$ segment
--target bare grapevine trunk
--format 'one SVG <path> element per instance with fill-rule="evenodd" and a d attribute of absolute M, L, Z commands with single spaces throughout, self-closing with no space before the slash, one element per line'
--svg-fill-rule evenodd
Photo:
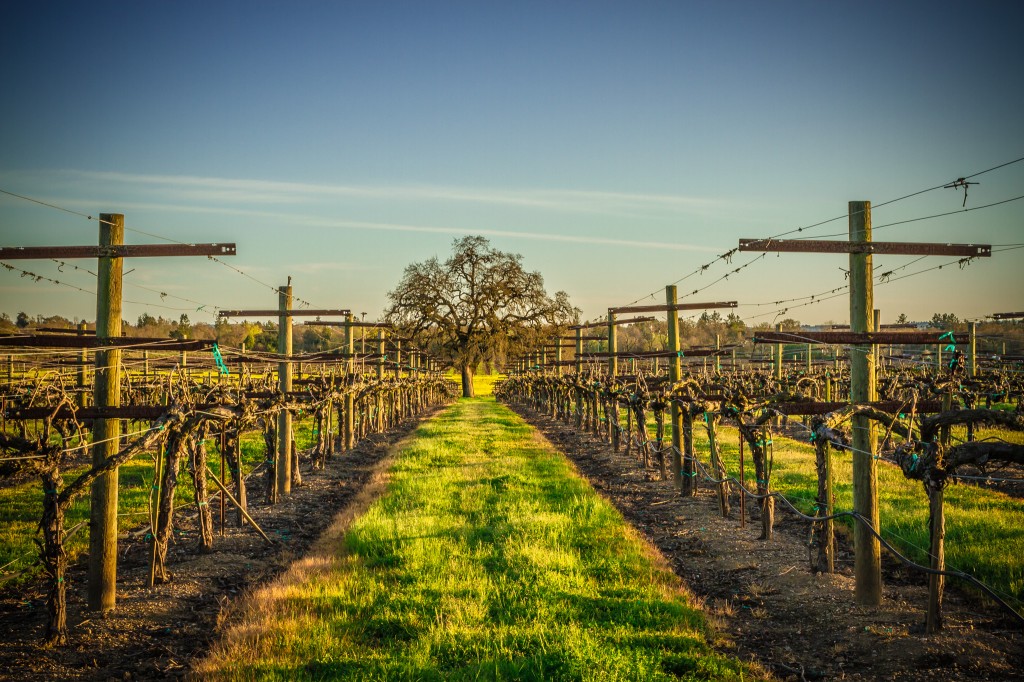
<path fill-rule="evenodd" d="M 275 457 L 277 437 L 277 431 L 273 423 L 274 419 L 268 419 L 264 429 L 264 441 L 266 456 L 265 462 L 266 466 L 264 482 L 264 487 L 265 499 L 268 504 L 273 504 L 277 502 L 276 485 L 276 468 Z"/>
<path fill-rule="evenodd" d="M 186 450 L 191 444 L 192 436 L 185 436 L 180 439 L 173 439 L 166 449 L 167 460 L 161 485 L 157 518 L 157 527 L 154 533 L 155 550 L 154 557 L 154 584 L 169 582 L 171 576 L 166 567 L 166 555 L 173 532 L 174 497 L 181 463 L 184 458 Z"/>
<path fill-rule="evenodd" d="M 44 568 L 50 582 L 48 598 L 48 620 L 45 635 L 45 644 L 60 646 L 67 644 L 67 609 L 65 576 L 68 564 L 67 556 L 63 546 L 64 536 L 64 510 L 59 506 L 57 486 L 61 483 L 59 469 L 56 465 L 42 473 L 42 481 L 44 492 L 43 513 L 40 525 L 43 535 L 43 540 L 41 548 Z"/>
<path fill-rule="evenodd" d="M 205 439 L 200 438 L 192 449 L 192 453 L 190 465 L 190 472 L 193 480 L 196 505 L 197 505 L 200 537 L 200 551 L 206 553 L 211 552 L 213 548 L 213 523 L 212 514 L 208 502 L 207 475 L 207 451 Z"/>
<path fill-rule="evenodd" d="M 235 496 L 240 508 L 236 508 L 236 524 L 239 528 L 244 525 L 245 521 L 242 510 L 247 508 L 247 492 L 245 479 L 242 473 L 241 464 L 239 434 L 238 430 L 232 430 L 227 433 L 225 441 L 225 455 L 227 463 L 235 489 Z"/>

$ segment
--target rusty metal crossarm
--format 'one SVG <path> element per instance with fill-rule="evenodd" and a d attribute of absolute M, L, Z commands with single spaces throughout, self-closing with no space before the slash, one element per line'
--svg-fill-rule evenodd
<path fill-rule="evenodd" d="M 859 242 L 824 240 L 739 239 L 739 251 L 756 252 L 829 253 L 860 253 L 894 255 L 945 256 L 991 257 L 992 253 L 992 245 L 984 244 L 921 243 L 905 242 Z"/>
<path fill-rule="evenodd" d="M 629 306 L 613 308 L 609 308 L 608 312 L 613 314 L 626 313 L 657 312 L 667 312 L 671 310 L 681 311 L 684 310 L 698 310 L 732 308 L 736 308 L 738 304 L 736 301 L 727 301 L 725 302 L 678 303 L 672 306 L 665 304 L 655 305 Z"/>
<path fill-rule="evenodd" d="M 232 243 L 206 243 L 202 244 L 115 245 L 111 246 L 88 245 L 84 246 L 58 246 L 0 247 L 0 260 L 59 259 L 114 257 L 219 256 L 236 256 L 236 245 Z"/>
<path fill-rule="evenodd" d="M 753 338 L 753 343 L 790 344 L 794 343 L 809 344 L 853 345 L 912 344 L 933 345 L 943 343 L 947 332 L 937 331 L 903 332 L 869 332 L 825 331 L 819 332 L 805 331 L 785 332 L 766 331 L 756 333 Z"/>
<path fill-rule="evenodd" d="M 279 317 L 283 316 L 287 317 L 330 316 L 342 316 L 351 314 L 351 310 L 341 309 L 301 309 L 291 310 L 269 309 L 258 309 L 256 310 L 222 310 L 218 312 L 218 316 L 222 318 L 233 317 Z"/>
<path fill-rule="evenodd" d="M 210 348 L 215 344 L 216 340 L 178 340 L 170 338 L 137 338 L 127 337 L 101 338 L 94 336 L 75 336 L 64 334 L 50 334 L 46 335 L 18 336 L 0 336 L 0 347 L 19 347 L 80 349 L 121 348 L 160 351 L 197 351 Z"/>

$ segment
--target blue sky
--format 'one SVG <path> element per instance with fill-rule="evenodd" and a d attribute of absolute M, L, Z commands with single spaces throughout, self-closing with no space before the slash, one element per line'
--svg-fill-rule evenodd
<path fill-rule="evenodd" d="M 239 255 L 228 262 L 261 282 L 276 286 L 292 275 L 296 295 L 318 307 L 346 307 L 375 317 L 407 264 L 449 252 L 452 238 L 484 233 L 497 248 L 522 254 L 527 267 L 542 271 L 550 291 L 565 289 L 588 318 L 656 292 L 736 245 L 737 238 L 767 236 L 844 215 L 848 200 L 886 201 L 1024 157 L 1024 50 L 1018 37 L 1024 8 L 1016 3 L 749 2 L 719 3 L 657 2 L 76 3 L 5 2 L 0 23 L 0 187 L 82 213 L 122 212 L 128 228 L 182 241 L 235 241 Z M 274 307 L 277 298 L 268 288 L 204 258 L 131 261 L 126 282 L 126 320 L 149 313 L 211 320 L 214 308 Z M 1009 250 L 961 269 L 954 266 L 877 287 L 876 302 L 888 322 L 901 312 L 920 320 L 942 311 L 969 317 L 1022 308 L 1024 250 Z M 785 254 L 762 259 L 692 298 L 753 304 L 803 296 L 843 285 L 844 256 Z M 1024 199 L 972 212 L 878 229 L 877 240 L 1024 244 Z M 95 243 L 96 222 L 0 194 L 0 246 Z M 0 309 L 94 319 L 95 304 L 88 294 L 0 270 Z M 875 210 L 875 226 L 961 209 L 963 192 L 940 188 Z M 1024 195 L 1023 161 L 977 177 L 966 206 L 972 208 Z M 844 296 L 784 313 L 806 322 L 846 321 L 848 301 Z M 90 275 L 46 261 L 20 261 L 13 265 L 92 290 Z M 681 295 L 703 287 L 754 257 L 741 253 L 679 283 Z M 737 312 L 752 323 L 773 320 L 779 307 L 743 305 Z M 931 257 L 896 271 L 893 278 L 952 260 Z M 877 257 L 876 272 L 906 266 L 913 258 Z M 843 217 L 810 232 L 842 235 L 847 228 Z M 151 243 L 155 238 L 129 230 L 128 242 Z"/>

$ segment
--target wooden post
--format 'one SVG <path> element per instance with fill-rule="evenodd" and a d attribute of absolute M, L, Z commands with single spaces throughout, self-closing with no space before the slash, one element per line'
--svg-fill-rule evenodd
<path fill-rule="evenodd" d="M 401 364 L 402 360 L 401 341 L 400 339 L 396 339 L 395 342 L 396 349 L 395 354 L 396 354 L 395 361 L 396 362 L 395 369 L 395 378 L 400 380 L 402 371 Z"/>
<path fill-rule="evenodd" d="M 583 350 L 582 329 L 578 328 L 576 330 L 575 348 L 576 358 L 576 373 L 579 374 L 582 372 L 582 356 Z"/>
<path fill-rule="evenodd" d="M 360 352 L 361 356 L 360 363 L 360 370 L 361 374 L 365 374 L 365 357 L 366 351 L 365 340 L 366 332 L 365 327 L 360 326 Z"/>
<path fill-rule="evenodd" d="M 678 311 L 673 308 L 677 303 L 677 290 L 675 285 L 667 285 L 666 290 L 666 305 L 670 307 L 667 313 L 668 350 L 675 354 L 668 361 L 670 385 L 681 380 L 681 364 L 679 356 L 679 342 Z M 675 401 L 671 401 L 670 409 L 671 431 L 673 450 L 671 458 L 671 468 L 673 481 L 677 489 L 681 488 L 682 482 L 682 414 L 679 406 Z"/>
<path fill-rule="evenodd" d="M 879 531 L 879 515 L 877 485 L 877 471 L 875 459 L 876 436 L 873 421 L 859 415 L 852 417 L 853 481 L 854 510 Z M 860 523 L 854 523 L 855 562 L 855 601 L 862 605 L 880 605 L 882 594 L 880 548 L 878 540 Z M 850 253 L 850 323 L 852 333 L 873 332 L 873 259 L 871 253 Z M 851 403 L 861 403 L 875 400 L 875 365 L 872 347 L 867 344 L 850 347 Z M 870 201 L 849 202 L 849 238 L 851 242 L 871 242 Z"/>
<path fill-rule="evenodd" d="M 881 368 L 880 359 L 881 351 L 880 353 L 881 344 L 872 345 L 873 359 L 874 357 L 875 371 L 876 375 Z M 880 323 L 880 316 L 881 314 L 879 309 L 873 309 L 873 324 L 872 329 L 879 332 L 881 328 Z"/>
<path fill-rule="evenodd" d="M 775 344 L 773 347 L 775 351 L 773 356 L 774 364 L 774 375 L 776 379 L 781 380 L 782 376 L 783 352 L 784 347 L 783 344 Z M 775 332 L 781 332 L 782 328 L 781 323 L 777 323 L 775 326 Z"/>
<path fill-rule="evenodd" d="M 555 346 L 556 376 L 560 377 L 563 375 L 562 358 L 562 353 L 561 338 L 556 336 L 555 341 Z"/>
<path fill-rule="evenodd" d="M 116 467 L 94 480 L 91 488 L 90 543 L 87 601 L 90 610 L 105 612 L 114 609 L 116 601 L 118 471 Z M 123 258 L 101 255 L 98 259 L 97 280 L 97 310 L 96 339 L 116 338 L 121 336 L 122 305 L 122 280 Z M 94 404 L 98 407 L 120 407 L 120 370 L 121 350 L 113 349 L 95 351 Z M 94 466 L 102 465 L 119 451 L 121 425 L 119 419 L 96 419 L 93 423 L 92 461 Z M 124 216 L 120 214 L 100 214 L 99 245 L 103 247 L 123 244 Z"/>
<path fill-rule="evenodd" d="M 84 348 L 79 351 L 77 371 L 77 384 L 78 392 L 76 401 L 79 407 L 86 407 L 88 402 L 86 392 L 87 382 L 86 369 L 86 365 L 88 358 L 87 349 Z M 87 326 L 84 321 L 78 324 L 78 336 L 84 336 L 86 331 Z"/>
<path fill-rule="evenodd" d="M 350 450 L 355 446 L 354 396 L 351 390 L 345 393 L 344 404 L 344 410 L 345 416 L 343 428 L 345 450 Z M 354 361 L 351 357 L 354 351 L 354 340 L 352 324 L 352 314 L 345 316 L 344 335 L 344 351 L 349 357 L 346 363 L 346 371 L 350 378 L 354 371 Z"/>
<path fill-rule="evenodd" d="M 291 466 L 292 416 L 287 410 L 282 410 L 278 416 L 278 441 L 275 462 L 277 482 L 277 500 L 281 501 L 285 496 L 290 495 L 292 477 Z M 292 290 L 290 276 L 287 285 L 279 288 L 279 309 L 282 313 L 279 317 L 278 354 L 290 357 L 293 349 L 292 328 L 292 317 L 286 314 L 292 307 Z M 278 364 L 279 389 L 283 394 L 292 391 L 292 366 L 290 361 L 284 360 Z"/>
<path fill-rule="evenodd" d="M 378 381 L 382 380 L 384 375 L 385 342 L 383 333 L 382 331 L 378 333 L 377 342 L 377 352 L 380 356 L 377 361 L 376 369 L 377 371 L 377 377 Z"/>
<path fill-rule="evenodd" d="M 941 343 L 936 345 L 936 373 L 941 375 L 943 371 L 943 361 L 942 359 L 943 347 Z"/>
<path fill-rule="evenodd" d="M 721 362 L 720 357 L 716 351 L 715 356 L 715 366 L 716 372 L 720 373 L 721 369 Z M 715 339 L 715 348 L 717 352 L 721 350 L 720 334 L 716 334 Z"/>
<path fill-rule="evenodd" d="M 812 373 L 812 362 L 813 344 L 806 344 L 806 374 L 809 375 Z"/>
<path fill-rule="evenodd" d="M 616 315 L 610 311 L 607 315 L 608 325 L 608 350 L 609 354 L 608 363 L 608 373 L 610 379 L 614 379 L 617 374 L 618 368 L 618 358 L 614 355 L 617 351 L 617 326 L 615 325 Z"/>
<path fill-rule="evenodd" d="M 977 365 L 976 361 L 977 353 L 976 322 L 968 322 L 969 334 L 969 351 L 968 372 L 970 377 L 975 377 L 977 372 Z"/>

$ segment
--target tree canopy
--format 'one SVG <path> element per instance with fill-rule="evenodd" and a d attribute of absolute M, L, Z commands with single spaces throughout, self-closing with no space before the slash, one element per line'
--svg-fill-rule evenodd
<path fill-rule="evenodd" d="M 452 255 L 443 263 L 436 257 L 406 267 L 402 280 L 388 295 L 391 302 L 385 313 L 385 319 L 406 335 L 413 337 L 419 346 L 451 363 L 462 374 L 463 396 L 473 396 L 472 376 L 481 362 L 501 362 L 508 354 L 538 338 L 575 321 L 579 311 L 571 305 L 565 291 L 548 296 L 540 272 L 528 272 L 523 268 L 521 256 L 496 250 L 482 236 L 467 236 L 454 241 Z"/>

